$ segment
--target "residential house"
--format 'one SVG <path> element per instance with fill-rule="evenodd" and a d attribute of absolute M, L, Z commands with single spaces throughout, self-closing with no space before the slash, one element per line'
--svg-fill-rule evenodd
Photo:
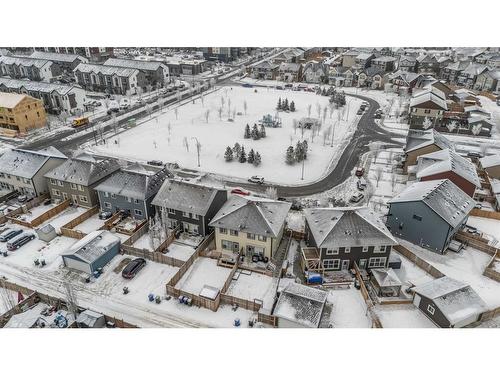
<path fill-rule="evenodd" d="M 248 69 L 251 77 L 255 79 L 270 80 L 275 80 L 278 75 L 279 65 L 270 62 L 266 60 L 257 64 L 251 65 Z"/>
<path fill-rule="evenodd" d="M 54 147 L 49 147 L 39 151 L 16 149 L 9 150 L 0 156 L 0 187 L 7 190 L 16 191 L 29 197 L 36 197 L 50 192 L 44 175 L 49 171 L 60 165 L 68 158 Z"/>
<path fill-rule="evenodd" d="M 71 199 L 74 205 L 90 208 L 100 204 L 95 187 L 106 178 L 120 168 L 119 165 L 115 159 L 104 159 L 98 158 L 89 154 L 82 153 L 66 160 L 65 162 L 45 174 L 51 197 L 55 200 L 62 200 Z"/>
<path fill-rule="evenodd" d="M 30 58 L 31 57 L 17 56 L 0 56 L 0 76 L 6 76 L 17 79 L 24 78 L 35 81 L 41 81 L 50 82 L 61 75 L 62 71 L 59 65 L 47 60 Z"/>
<path fill-rule="evenodd" d="M 404 171 L 407 172 L 411 166 L 416 165 L 418 156 L 419 156 L 446 149 L 450 149 L 454 150 L 454 146 L 452 142 L 448 140 L 445 136 L 434 130 L 429 130 L 425 131 L 421 130 L 410 129 L 407 135 L 405 149 Z"/>
<path fill-rule="evenodd" d="M 480 165 L 483 170 L 487 173 L 490 178 L 500 179 L 500 154 L 496 153 L 491 155 L 485 156 L 479 159 Z"/>
<path fill-rule="evenodd" d="M 307 245 L 315 249 L 317 253 L 319 270 L 331 271 L 353 269 L 355 263 L 362 269 L 368 268 L 387 267 L 392 247 L 398 244 L 377 214 L 369 208 L 356 208 L 337 207 L 335 208 L 314 208 L 305 210 L 305 228 Z"/>
<path fill-rule="evenodd" d="M 421 74 L 408 71 L 397 70 L 399 71 L 393 73 L 388 76 L 388 82 L 391 83 L 394 91 L 399 91 L 406 92 L 411 94 L 413 90 L 418 84 L 422 76 Z"/>
<path fill-rule="evenodd" d="M 33 50 L 37 51 L 41 51 L 54 53 L 65 54 L 76 54 L 87 58 L 90 62 L 97 63 L 104 61 L 109 58 L 114 56 L 114 47 L 34 47 Z"/>
<path fill-rule="evenodd" d="M 500 80 L 500 70 L 485 70 L 477 76 L 474 85 L 474 90 L 483 91 L 488 91 L 492 92 L 496 91 L 499 86 Z"/>
<path fill-rule="evenodd" d="M 280 293 L 278 300 L 274 309 L 273 315 L 278 318 L 278 328 L 319 328 L 321 320 L 325 307 L 328 295 L 328 292 L 315 288 L 295 283 L 289 283 Z"/>
<path fill-rule="evenodd" d="M 140 87 L 144 87 L 146 83 L 142 73 L 137 69 L 108 66 L 93 64 L 82 64 L 77 65 L 74 71 L 77 83 L 85 89 L 92 91 L 105 92 L 109 94 L 113 94 L 126 95 L 138 93 Z"/>
<path fill-rule="evenodd" d="M 353 86 L 355 79 L 354 71 L 350 68 L 342 66 L 336 66 L 329 69 L 329 84 L 338 87 L 349 87 Z"/>
<path fill-rule="evenodd" d="M 470 63 L 460 74 L 457 80 L 457 84 L 465 87 L 471 89 L 473 88 L 476 82 L 478 75 L 479 75 L 490 69 L 485 65 L 474 63 Z"/>
<path fill-rule="evenodd" d="M 415 129 L 427 129 L 441 123 L 444 115 L 444 112 L 448 110 L 447 100 L 445 94 L 440 90 L 432 86 L 431 88 L 422 92 L 413 95 L 410 101 L 410 107 L 409 120 L 410 128 Z"/>
<path fill-rule="evenodd" d="M 439 71 L 439 63 L 436 57 L 436 56 L 429 54 L 422 54 L 417 57 L 418 67 L 418 73 L 425 74 L 433 75 L 437 75 Z"/>
<path fill-rule="evenodd" d="M 354 50 L 350 50 L 342 54 L 342 67 L 349 68 L 353 67 L 356 63 L 356 58 L 359 54 L 359 51 Z"/>
<path fill-rule="evenodd" d="M 304 66 L 302 74 L 303 81 L 311 83 L 324 83 L 328 78 L 328 72 L 325 65 L 321 62 L 314 60 L 312 60 L 307 62 Z"/>
<path fill-rule="evenodd" d="M 282 63 L 290 63 L 299 64 L 305 62 L 304 50 L 299 48 L 290 48 L 277 56 L 273 58 L 273 62 L 276 64 L 280 65 Z"/>
<path fill-rule="evenodd" d="M 384 70 L 379 67 L 372 66 L 372 67 L 367 68 L 362 71 L 358 74 L 357 80 L 358 87 L 369 87 L 372 89 L 383 89 L 388 79 L 388 74 Z"/>
<path fill-rule="evenodd" d="M 380 69 L 385 72 L 391 72 L 395 70 L 395 67 L 397 60 L 395 57 L 389 56 L 381 56 L 371 60 L 371 67 L 376 67 Z"/>
<path fill-rule="evenodd" d="M 480 297 L 469 285 L 457 280 L 451 278 L 447 276 L 443 276 L 412 288 L 414 293 L 413 300 L 413 304 L 418 308 L 432 321 L 439 327 L 444 328 L 459 328 L 464 327 L 479 320 L 482 313 L 488 310 L 486 303 Z"/>
<path fill-rule="evenodd" d="M 279 76 L 282 81 L 287 82 L 297 82 L 301 81 L 302 77 L 302 64 L 284 62 L 280 64 L 279 69 Z"/>
<path fill-rule="evenodd" d="M 261 255 L 268 258 L 273 257 L 278 248 L 282 238 L 285 226 L 285 221 L 291 205 L 290 203 L 251 196 L 242 196 L 232 195 L 223 206 L 211 221 L 209 225 L 216 228 L 215 233 L 216 246 L 217 250 L 244 255 L 250 258 L 254 255 Z"/>
<path fill-rule="evenodd" d="M 110 58 L 104 62 L 104 66 L 117 67 L 122 68 L 135 69 L 142 73 L 139 77 L 143 78 L 137 82 L 142 91 L 145 92 L 164 87 L 170 83 L 169 67 L 162 62 L 156 61 L 147 61 L 126 59 Z"/>
<path fill-rule="evenodd" d="M 166 221 L 168 228 L 175 228 L 179 226 L 181 231 L 205 236 L 214 230 L 209 225 L 215 215 L 222 207 L 227 200 L 227 191 L 225 190 L 167 178 L 151 203 L 157 207 L 157 212 L 160 212 L 162 220 Z"/>
<path fill-rule="evenodd" d="M 28 95 L 34 98 L 42 100 L 45 111 L 55 114 L 64 113 L 69 114 L 73 114 L 80 109 L 82 109 L 85 98 L 85 90 L 75 85 L 66 85 L 36 81 L 20 80 L 0 77 L 0 92 L 8 92 Z"/>
<path fill-rule="evenodd" d="M 485 136 L 490 137 L 492 129 L 495 125 L 493 121 L 485 117 L 481 116 L 474 116 L 468 118 L 467 123 L 467 127 L 468 133 L 480 136 Z M 462 125 L 460 129 L 463 129 Z"/>
<path fill-rule="evenodd" d="M 453 150 L 447 149 L 419 156 L 417 160 L 416 176 L 419 181 L 427 181 L 444 179 L 448 179 L 451 181 L 471 197 L 474 197 L 476 188 L 481 188 L 481 184 L 476 170 L 476 166 L 469 160 L 461 156 Z"/>
<path fill-rule="evenodd" d="M 418 63 L 416 58 L 417 57 L 408 55 L 404 55 L 400 57 L 398 65 L 398 69 L 405 72 L 409 72 L 416 73 L 417 71 Z"/>
<path fill-rule="evenodd" d="M 387 215 L 387 226 L 393 235 L 432 251 L 442 254 L 446 251 L 455 235 L 466 224 L 470 211 L 475 207 L 475 201 L 454 183 L 447 179 L 417 182 L 409 186 L 405 190 L 389 201 L 389 211 Z"/>
<path fill-rule="evenodd" d="M 21 94 L 0 92 L 0 134 L 11 135 L 26 134 L 28 131 L 46 126 L 47 122 L 46 114 L 42 101 L 25 94 Z"/>
<path fill-rule="evenodd" d="M 463 70 L 470 64 L 470 60 L 459 60 L 442 67 L 440 71 L 440 77 L 450 83 L 457 83 L 460 76 Z"/>
<path fill-rule="evenodd" d="M 89 61 L 87 58 L 77 54 L 63 53 L 58 53 L 39 51 L 34 51 L 30 56 L 30 58 L 45 60 L 50 61 L 56 64 L 60 67 L 63 72 L 69 73 L 73 76 L 73 70 L 81 63 L 88 63 Z"/>
<path fill-rule="evenodd" d="M 372 53 L 363 52 L 363 53 L 358 54 L 355 59 L 355 67 L 358 69 L 362 69 L 367 68 L 371 66 L 371 62 L 375 59 L 375 55 Z"/>
<path fill-rule="evenodd" d="M 137 220 L 147 219 L 154 215 L 154 208 L 151 203 L 154 197 L 161 187 L 166 178 L 172 176 L 165 168 L 157 172 L 148 170 L 136 164 L 130 167 L 124 168 L 114 173 L 99 184 L 94 188 L 98 193 L 101 210 L 114 213 L 120 211 L 126 212 L 132 217 Z"/>
<path fill-rule="evenodd" d="M 486 63 L 491 69 L 500 69 L 500 53 L 499 55 L 498 53 L 491 57 L 490 57 Z"/>

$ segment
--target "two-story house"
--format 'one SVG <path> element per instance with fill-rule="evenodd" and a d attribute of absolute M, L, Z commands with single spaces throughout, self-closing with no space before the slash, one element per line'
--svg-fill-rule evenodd
<path fill-rule="evenodd" d="M 421 130 L 410 129 L 407 134 L 406 143 L 404 150 L 405 152 L 404 165 L 404 171 L 407 172 L 411 166 L 417 165 L 417 159 L 419 156 L 442 150 L 449 149 L 454 150 L 454 144 L 442 134 L 433 129 L 425 131 Z"/>
<path fill-rule="evenodd" d="M 286 219 L 291 203 L 252 196 L 242 196 L 232 195 L 211 221 L 209 225 L 215 228 L 215 237 L 217 250 L 246 256 L 250 258 L 255 255 L 261 255 L 270 259 L 275 253 L 279 246 L 284 231 Z"/>
<path fill-rule="evenodd" d="M 101 159 L 89 154 L 83 153 L 68 159 L 63 163 L 46 174 L 45 175 L 52 199 L 57 200 L 62 200 L 71 199 L 74 205 L 90 208 L 100 203 L 95 187 L 105 178 L 119 169 L 120 167 L 115 159 Z"/>
<path fill-rule="evenodd" d="M 138 165 L 134 165 L 129 167 L 118 170 L 95 187 L 98 194 L 101 210 L 114 213 L 118 211 L 122 211 L 127 213 L 136 220 L 148 219 L 154 215 L 154 208 L 152 204 L 152 200 L 163 184 L 166 178 L 171 176 L 170 172 L 165 168 L 157 172 L 148 170 Z"/>
<path fill-rule="evenodd" d="M 446 97 L 442 91 L 432 86 L 431 88 L 422 92 L 413 95 L 410 101 L 409 123 L 411 128 L 416 129 L 425 129 L 425 130 L 441 123 L 445 113 L 448 109 Z"/>
<path fill-rule="evenodd" d="M 319 259 L 319 269 L 327 271 L 346 270 L 353 268 L 355 262 L 361 269 L 387 267 L 392 246 L 397 245 L 397 242 L 376 213 L 369 208 L 353 208 L 339 207 L 337 208 L 314 208 L 305 210 L 306 230 L 306 241 L 307 245 L 316 249 Z"/>
<path fill-rule="evenodd" d="M 380 69 L 385 72 L 390 72 L 394 71 L 397 60 L 395 57 L 389 56 L 381 56 L 371 60 L 371 65 L 372 67 L 376 67 Z"/>
<path fill-rule="evenodd" d="M 179 226 L 182 231 L 194 234 L 205 236 L 214 229 L 208 225 L 214 216 L 221 208 L 227 199 L 227 191 L 225 190 L 167 178 L 153 200 L 152 203 L 161 214 L 161 219 L 166 220 L 168 228 L 175 228 Z"/>
<path fill-rule="evenodd" d="M 149 91 L 163 87 L 170 83 L 169 67 L 164 63 L 159 61 L 149 61 L 125 59 L 111 58 L 104 62 L 104 66 L 109 66 L 132 69 L 140 71 L 142 79 L 137 83 L 143 92 Z"/>
<path fill-rule="evenodd" d="M 304 66 L 302 74 L 303 81 L 311 83 L 321 83 L 325 82 L 328 78 L 328 74 L 327 67 L 321 62 L 314 60 L 312 60 L 307 62 Z"/>
<path fill-rule="evenodd" d="M 407 55 L 402 55 L 399 60 L 398 67 L 399 70 L 409 72 L 416 73 L 417 71 L 418 64 L 417 60 L 415 56 Z"/>
<path fill-rule="evenodd" d="M 125 95 L 134 94 L 140 91 L 138 88 L 146 86 L 144 77 L 142 72 L 137 69 L 102 65 L 81 63 L 74 70 L 76 82 L 81 86 L 87 90 L 102 92 L 113 94 Z"/>
<path fill-rule="evenodd" d="M 62 71 L 59 65 L 47 60 L 33 58 L 21 56 L 0 56 L 0 75 L 7 76 L 18 79 L 25 78 L 35 81 L 43 81 L 50 82 L 57 77 L 61 75 Z"/>
<path fill-rule="evenodd" d="M 35 197 L 49 192 L 47 181 L 44 176 L 47 172 L 60 165 L 68 158 L 54 147 L 49 147 L 39 151 L 16 149 L 5 152 L 0 158 L 0 187 L 7 190 L 16 191 L 29 197 Z"/>
<path fill-rule="evenodd" d="M 297 63 L 292 63 L 284 62 L 280 64 L 279 69 L 279 76 L 282 81 L 287 82 L 297 82 L 301 81 L 302 77 L 302 65 Z"/>
<path fill-rule="evenodd" d="M 251 77 L 256 79 L 275 80 L 278 74 L 279 65 L 278 65 L 266 60 L 251 66 L 248 69 Z"/>

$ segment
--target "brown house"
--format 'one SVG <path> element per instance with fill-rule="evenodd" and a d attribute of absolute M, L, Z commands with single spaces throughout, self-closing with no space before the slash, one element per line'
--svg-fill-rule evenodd
<path fill-rule="evenodd" d="M 404 172 L 407 173 L 409 168 L 417 164 L 417 158 L 420 156 L 442 150 L 449 149 L 454 150 L 454 146 L 452 142 L 448 140 L 445 136 L 432 129 L 426 131 L 422 130 L 410 129 L 407 136 L 405 150 L 405 158 L 403 166 Z"/>
<path fill-rule="evenodd" d="M 416 176 L 419 181 L 425 181 L 447 179 L 451 181 L 462 190 L 471 197 L 473 197 L 476 189 L 482 187 L 475 166 L 472 162 L 449 149 L 442 150 L 417 157 L 417 169 Z"/>
<path fill-rule="evenodd" d="M 0 93 L 0 135 L 2 132 L 2 128 L 6 130 L 6 135 L 24 134 L 30 130 L 37 128 L 44 127 L 47 122 L 43 101 L 24 94 L 6 93 Z"/>

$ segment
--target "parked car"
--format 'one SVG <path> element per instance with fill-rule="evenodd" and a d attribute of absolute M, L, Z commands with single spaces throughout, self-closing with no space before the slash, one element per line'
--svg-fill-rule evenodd
<path fill-rule="evenodd" d="M 120 103 L 120 109 L 128 109 L 130 107 L 130 103 L 128 99 L 122 99 Z"/>
<path fill-rule="evenodd" d="M 466 232 L 471 234 L 480 235 L 480 231 L 475 227 L 469 225 L 465 225 L 464 229 L 465 229 Z"/>
<path fill-rule="evenodd" d="M 260 176 L 253 176 L 249 178 L 248 181 L 249 182 L 253 183 L 262 184 L 264 183 L 264 178 Z"/>
<path fill-rule="evenodd" d="M 362 115 L 364 112 L 361 108 L 357 111 L 357 115 Z"/>
<path fill-rule="evenodd" d="M 18 202 L 23 203 L 27 201 L 28 199 L 26 195 L 19 195 L 17 198 Z"/>
<path fill-rule="evenodd" d="M 365 179 L 364 178 L 360 178 L 357 182 L 357 188 L 362 191 L 366 189 L 367 184 Z"/>
<path fill-rule="evenodd" d="M 106 220 L 112 217 L 113 214 L 111 212 L 107 211 L 103 211 L 99 213 L 98 217 L 102 220 Z"/>
<path fill-rule="evenodd" d="M 12 240 L 7 243 L 7 249 L 11 251 L 17 250 L 18 249 L 35 238 L 35 234 L 24 234 Z"/>
<path fill-rule="evenodd" d="M 359 202 L 364 198 L 364 194 L 360 193 L 356 194 L 352 196 L 351 195 L 350 202 L 354 203 L 358 203 Z"/>
<path fill-rule="evenodd" d="M 251 88 L 254 86 L 248 83 L 245 83 L 241 86 L 247 88 Z"/>
<path fill-rule="evenodd" d="M 0 242 L 6 242 L 24 232 L 23 231 L 22 229 L 13 229 L 3 233 L 0 236 Z"/>
<path fill-rule="evenodd" d="M 243 189 L 239 188 L 235 188 L 231 190 L 231 194 L 245 195 L 246 196 L 250 195 L 251 193 Z"/>
<path fill-rule="evenodd" d="M 276 86 L 276 89 L 279 90 L 284 90 L 284 87 L 282 86 Z"/>
<path fill-rule="evenodd" d="M 358 178 L 359 177 L 363 176 L 365 171 L 364 168 L 360 167 L 359 167 L 357 168 L 356 169 L 355 174 Z"/>
<path fill-rule="evenodd" d="M 11 228 L 6 226 L 4 225 L 6 224 L 0 224 L 0 234 L 5 232 L 11 230 Z"/>
<path fill-rule="evenodd" d="M 293 86 L 293 84 L 292 83 L 288 83 L 283 86 L 286 88 L 292 88 Z"/>
<path fill-rule="evenodd" d="M 472 152 L 468 152 L 467 155 L 468 158 L 481 158 L 482 156 L 479 152 L 475 152 L 471 151 Z"/>
<path fill-rule="evenodd" d="M 481 203 L 478 202 L 476 203 L 474 208 L 477 209 L 481 210 L 483 207 Z"/>
<path fill-rule="evenodd" d="M 159 160 L 151 160 L 147 162 L 148 165 L 157 166 L 161 166 L 159 167 L 163 166 L 163 162 Z"/>
<path fill-rule="evenodd" d="M 146 263 L 145 259 L 141 258 L 137 258 L 128 263 L 128 265 L 123 269 L 122 273 L 122 277 L 126 278 L 127 279 L 131 279 L 135 277 L 140 270 L 144 267 Z"/>

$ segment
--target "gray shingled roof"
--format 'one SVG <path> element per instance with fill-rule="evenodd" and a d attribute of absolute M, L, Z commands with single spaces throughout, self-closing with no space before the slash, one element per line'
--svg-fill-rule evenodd
<path fill-rule="evenodd" d="M 0 86 L 3 85 L 8 88 L 17 90 L 23 88 L 31 92 L 33 91 L 38 92 L 49 93 L 56 92 L 61 95 L 65 95 L 69 92 L 75 88 L 82 90 L 84 90 L 79 87 L 74 85 L 67 85 L 51 83 L 37 81 L 21 80 L 8 78 L 4 77 L 0 77 Z"/>
<path fill-rule="evenodd" d="M 424 130 L 410 129 L 407 135 L 405 151 L 408 152 L 416 150 L 434 144 L 441 149 L 450 149 L 454 150 L 454 146 L 452 141 L 448 140 L 445 136 L 438 132 L 433 129 L 429 130 Z"/>
<path fill-rule="evenodd" d="M 112 247 L 119 243 L 120 243 L 120 238 L 110 232 L 103 230 L 96 231 L 89 234 L 74 244 L 67 252 L 61 255 L 73 255 L 79 258 L 83 261 L 90 264 L 105 254 Z"/>
<path fill-rule="evenodd" d="M 96 74 L 100 73 L 104 75 L 116 75 L 122 77 L 128 77 L 139 71 L 136 69 L 127 68 L 112 66 L 107 66 L 95 64 L 81 63 L 73 70 L 76 72 L 88 73 L 92 73 Z"/>
<path fill-rule="evenodd" d="M 224 191 L 215 188 L 181 181 L 168 179 L 164 183 L 152 202 L 153 205 L 177 210 L 185 212 L 189 212 L 204 216 L 210 207 L 218 191 Z"/>
<path fill-rule="evenodd" d="M 337 208 L 314 208 L 304 210 L 306 220 L 316 243 L 318 248 L 331 248 L 344 247 L 367 246 L 396 245 L 397 242 L 377 215 L 370 208 L 348 208 L 341 207 Z"/>
<path fill-rule="evenodd" d="M 456 228 L 474 207 L 475 201 L 471 198 L 451 181 L 446 179 L 436 180 L 420 182 L 416 182 L 408 187 L 389 202 L 391 204 L 403 202 L 422 202 L 424 203 L 451 226 Z"/>
<path fill-rule="evenodd" d="M 284 223 L 291 204 L 286 202 L 270 200 L 270 199 L 249 196 L 245 197 L 232 195 L 216 215 L 209 225 L 216 227 L 230 229 L 264 236 L 277 237 Z"/>
<path fill-rule="evenodd" d="M 475 165 L 469 160 L 461 156 L 454 151 L 447 149 L 439 151 L 419 156 L 417 159 L 418 163 L 417 178 L 420 178 L 434 175 L 450 171 L 460 176 L 473 184 L 477 187 L 481 187 L 481 185 Z"/>
<path fill-rule="evenodd" d="M 161 67 L 166 68 L 166 66 L 163 62 L 159 61 L 150 61 L 138 60 L 126 59 L 110 58 L 104 62 L 104 66 L 112 66 L 116 67 L 136 69 L 140 70 L 155 71 Z"/>
<path fill-rule="evenodd" d="M 45 163 L 51 158 L 66 159 L 66 156 L 60 152 L 56 148 L 52 147 L 38 151 L 35 151 L 19 149 L 14 149 L 6 151 L 0 158 L 0 172 L 25 178 L 32 178 Z"/>
<path fill-rule="evenodd" d="M 38 68 L 42 68 L 45 65 L 50 63 L 51 64 L 49 61 L 40 59 L 36 59 L 28 57 L 14 56 L 0 56 L 0 63 L 2 63 L 8 65 L 16 65 L 30 67 L 30 66 L 34 66 Z"/>
<path fill-rule="evenodd" d="M 93 184 L 112 173 L 118 170 L 120 167 L 115 159 L 98 159 L 80 158 L 77 156 L 67 160 L 59 166 L 47 173 L 45 177 L 54 179 L 85 186 L 89 186 Z"/>
<path fill-rule="evenodd" d="M 76 60 L 80 60 L 80 61 L 84 60 L 82 57 L 76 54 L 57 53 L 40 51 L 34 51 L 29 57 L 34 58 L 46 60 L 58 62 L 71 63 L 75 61 Z"/>
<path fill-rule="evenodd" d="M 135 171 L 122 169 L 114 173 L 100 184 L 96 186 L 95 190 L 137 199 L 145 200 L 155 195 L 158 191 L 169 174 L 169 173 L 165 168 L 153 174 L 139 171 Z"/>

